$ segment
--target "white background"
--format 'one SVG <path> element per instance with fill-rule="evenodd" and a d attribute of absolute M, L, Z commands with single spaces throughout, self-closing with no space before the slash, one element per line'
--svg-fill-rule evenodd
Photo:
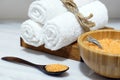
<path fill-rule="evenodd" d="M 8 19 L 6 20 L 17 19 L 23 19 L 24 20 L 28 18 L 27 14 L 29 6 L 32 2 L 33 1 L 35 0 L 0 0 L 0 20 L 4 20 Z M 119 11 L 120 4 L 120 0 L 99 0 L 101 1 L 105 4 L 108 9 L 110 19 L 111 18 L 120 18 L 120 9 Z"/>

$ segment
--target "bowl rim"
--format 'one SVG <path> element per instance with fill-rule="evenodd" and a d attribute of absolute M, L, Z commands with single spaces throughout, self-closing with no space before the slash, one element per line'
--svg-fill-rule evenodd
<path fill-rule="evenodd" d="M 92 33 L 101 32 L 105 31 L 104 32 L 108 31 L 106 32 L 119 32 L 120 34 L 120 30 L 115 30 L 109 29 L 105 29 L 103 30 L 95 30 L 87 32 L 84 33 L 79 36 L 77 42 L 79 47 L 80 46 L 81 46 L 87 50 L 88 50 L 95 53 L 102 55 L 109 56 L 120 57 L 120 54 L 115 54 L 109 53 L 109 54 L 106 52 L 104 52 L 104 53 L 100 51 L 94 50 L 85 46 L 82 40 L 87 36 L 91 34 Z"/>

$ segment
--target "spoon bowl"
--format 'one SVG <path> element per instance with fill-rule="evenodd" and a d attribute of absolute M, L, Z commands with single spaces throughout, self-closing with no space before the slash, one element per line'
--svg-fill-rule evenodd
<path fill-rule="evenodd" d="M 34 67 L 43 72 L 46 74 L 55 76 L 58 75 L 59 75 L 67 71 L 69 68 L 70 67 L 66 66 L 66 69 L 59 71 L 54 71 L 56 72 L 52 71 L 54 72 L 50 71 L 47 71 L 46 68 L 47 65 L 38 65 L 23 59 L 16 57 L 3 57 L 0 59 L 7 61 L 16 63 L 20 63 L 28 65 Z"/>

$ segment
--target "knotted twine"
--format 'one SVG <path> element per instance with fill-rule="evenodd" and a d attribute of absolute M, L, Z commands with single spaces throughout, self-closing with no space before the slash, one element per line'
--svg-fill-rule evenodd
<path fill-rule="evenodd" d="M 90 16 L 85 17 L 80 13 L 78 8 L 76 4 L 75 4 L 73 0 L 61 0 L 61 1 L 68 10 L 69 11 L 73 13 L 78 21 L 80 25 L 83 29 L 85 32 L 91 31 L 90 30 L 90 28 L 95 26 L 95 23 L 91 21 L 87 20 L 93 17 L 93 14 L 88 15 Z"/>

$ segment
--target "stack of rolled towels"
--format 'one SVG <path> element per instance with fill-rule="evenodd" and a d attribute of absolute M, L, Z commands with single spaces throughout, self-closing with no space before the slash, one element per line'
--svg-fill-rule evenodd
<path fill-rule="evenodd" d="M 28 11 L 28 15 L 30 19 L 23 22 L 21 26 L 21 37 L 24 41 L 26 43 L 33 46 L 38 47 L 44 45 L 45 48 L 52 50 L 57 50 L 61 49 L 61 48 L 69 45 L 77 40 L 78 36 L 80 36 L 84 31 L 77 20 L 74 14 L 68 11 L 66 7 L 64 5 L 60 0 L 36 0 L 31 3 Z M 95 22 L 95 26 L 89 29 L 92 30 L 96 30 L 100 28 L 103 28 L 108 22 L 108 14 L 106 6 L 100 1 L 98 0 L 74 0 L 79 10 L 79 12 L 83 14 L 83 16 L 89 16 L 90 12 L 91 14 L 92 12 L 93 16 L 90 20 L 93 22 Z"/>

